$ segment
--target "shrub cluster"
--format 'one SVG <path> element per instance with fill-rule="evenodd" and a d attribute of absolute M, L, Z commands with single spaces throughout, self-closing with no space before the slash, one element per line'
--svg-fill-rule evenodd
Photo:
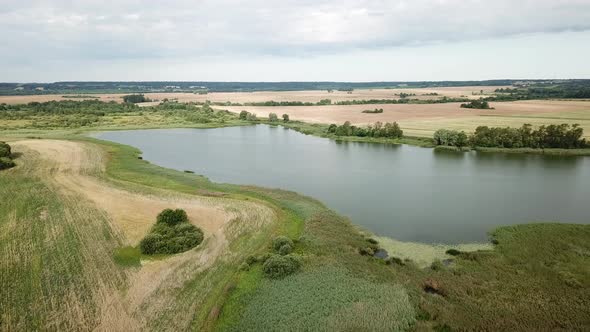
<path fill-rule="evenodd" d="M 240 120 L 249 121 L 256 121 L 258 120 L 256 115 L 246 111 L 244 110 L 239 113 L 239 118 Z"/>
<path fill-rule="evenodd" d="M 560 148 L 565 149 L 584 148 L 588 146 L 586 141 L 583 137 L 583 129 L 577 123 L 571 126 L 567 124 L 556 125 L 540 126 L 537 130 L 533 130 L 531 124 L 525 124 L 519 128 L 508 128 L 480 126 L 476 128 L 475 132 L 468 137 L 464 132 L 442 129 L 436 131 L 433 137 L 435 144 L 445 146 L 452 146 L 461 147 L 469 145 L 476 147 L 524 148 Z"/>
<path fill-rule="evenodd" d="M 264 262 L 263 267 L 263 271 L 266 276 L 272 279 L 280 279 L 285 277 L 296 272 L 300 269 L 301 265 L 300 259 L 292 255 L 272 255 Z"/>
<path fill-rule="evenodd" d="M 436 145 L 451 146 L 461 147 L 466 146 L 469 144 L 468 136 L 463 131 L 459 131 L 443 129 L 439 129 L 434 133 L 433 138 Z"/>
<path fill-rule="evenodd" d="M 331 124 L 328 128 L 328 134 L 334 134 L 337 136 L 346 136 L 369 137 L 373 137 L 377 138 L 381 137 L 390 138 L 399 138 L 403 137 L 403 131 L 396 122 L 383 124 L 382 122 L 377 122 L 373 125 L 370 125 L 366 128 L 354 126 L 347 120 L 343 125 L 339 126 L 335 124 Z"/>
<path fill-rule="evenodd" d="M 149 234 L 141 240 L 140 245 L 141 252 L 144 254 L 173 254 L 183 252 L 195 247 L 203 241 L 203 232 L 197 227 L 188 222 L 188 218 L 185 211 L 180 209 L 173 210 L 171 209 L 166 209 L 157 216 L 157 222 L 152 228 Z"/>
<path fill-rule="evenodd" d="M 475 100 L 471 101 L 468 103 L 464 103 L 460 105 L 461 108 L 480 109 L 492 109 L 487 101 L 480 98 L 479 100 Z"/>
<path fill-rule="evenodd" d="M 4 142 L 0 142 L 0 170 L 5 169 L 7 169 L 15 166 L 15 164 L 12 159 L 12 154 L 10 145 Z"/>
<path fill-rule="evenodd" d="M 125 103 L 134 103 L 149 102 L 152 100 L 142 95 L 144 94 L 130 94 L 132 95 L 127 95 L 123 96 L 123 99 Z"/>
<path fill-rule="evenodd" d="M 278 117 L 276 113 L 269 113 L 269 116 L 268 117 L 270 122 L 276 122 L 278 121 Z"/>

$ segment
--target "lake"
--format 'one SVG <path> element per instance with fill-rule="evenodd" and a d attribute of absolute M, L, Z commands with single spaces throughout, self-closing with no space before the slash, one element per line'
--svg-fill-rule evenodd
<path fill-rule="evenodd" d="M 457 243 L 483 241 L 487 240 L 487 232 L 501 225 L 535 222 L 555 222 L 588 223 L 590 219 L 590 158 L 494 153 L 467 153 L 437 152 L 432 149 L 401 145 L 342 142 L 306 135 L 281 127 L 253 126 L 206 129 L 164 129 L 104 132 L 93 135 L 98 138 L 137 147 L 143 151 L 143 159 L 164 167 L 180 170 L 191 170 L 216 182 L 253 185 L 291 190 L 319 199 L 329 207 L 376 234 L 401 240 L 434 243 Z"/>

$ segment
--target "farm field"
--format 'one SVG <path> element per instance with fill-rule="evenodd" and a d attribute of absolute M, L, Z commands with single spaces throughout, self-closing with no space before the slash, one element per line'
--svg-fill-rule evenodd
<path fill-rule="evenodd" d="M 229 110 L 236 113 L 245 110 L 261 117 L 266 117 L 272 112 L 280 115 L 286 113 L 292 119 L 311 123 L 338 124 L 348 121 L 355 125 L 364 125 L 371 124 L 377 121 L 386 122 L 398 122 L 405 133 L 412 136 L 431 137 L 434 131 L 443 128 L 461 130 L 471 132 L 479 125 L 520 127 L 524 123 L 530 123 L 536 126 L 540 125 L 568 123 L 578 123 L 584 128 L 586 137 L 590 134 L 590 101 L 556 100 L 532 100 L 530 101 L 502 102 L 494 102 L 490 105 L 496 109 L 485 110 L 460 108 L 460 103 L 428 104 L 395 104 L 311 106 L 307 107 L 293 106 L 260 107 L 246 106 L 225 106 L 216 108 Z M 383 113 L 375 114 L 362 113 L 363 110 L 375 108 L 383 109 Z"/>
<path fill-rule="evenodd" d="M 452 87 L 405 89 L 357 89 L 349 93 L 345 91 L 337 91 L 329 92 L 325 90 L 295 91 L 288 91 L 232 92 L 224 93 L 216 92 L 204 94 L 186 93 L 145 93 L 146 97 L 155 100 L 162 100 L 166 98 L 180 102 L 204 102 L 208 100 L 212 102 L 230 102 L 235 103 L 277 101 L 287 101 L 318 102 L 323 99 L 330 99 L 334 102 L 359 99 L 399 99 L 399 93 L 416 94 L 410 98 L 425 99 L 436 99 L 446 96 L 450 98 L 458 98 L 463 97 L 476 99 L 482 97 L 481 90 L 484 96 L 494 94 L 494 90 L 500 88 L 507 88 L 503 86 L 468 86 L 466 87 Z M 69 99 L 80 100 L 93 98 L 68 98 L 63 96 L 76 96 L 76 94 L 66 95 L 30 95 L 0 96 L 0 103 L 15 104 L 20 104 L 32 102 L 43 102 L 55 100 L 65 100 Z M 123 102 L 122 97 L 126 94 L 81 94 L 85 96 L 91 96 L 106 102 L 110 101 Z M 439 95 L 428 95 L 436 92 Z"/>

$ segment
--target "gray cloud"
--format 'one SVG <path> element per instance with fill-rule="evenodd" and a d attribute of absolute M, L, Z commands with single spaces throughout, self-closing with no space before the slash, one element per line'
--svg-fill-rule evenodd
<path fill-rule="evenodd" d="M 143 58 L 173 58 L 224 55 L 280 55 L 299 56 L 341 52 L 359 49 L 376 49 L 390 47 L 419 45 L 452 41 L 474 40 L 523 34 L 590 30 L 590 0 L 524 0 L 520 1 L 430 0 L 396 1 L 372 0 L 300 0 L 266 1 L 210 0 L 190 1 L 186 0 L 154 1 L 123 0 L 114 2 L 96 1 L 19 1 L 7 0 L 0 9 L 0 41 L 8 51 L 0 57 L 32 62 L 41 57 L 51 59 L 101 60 Z"/>

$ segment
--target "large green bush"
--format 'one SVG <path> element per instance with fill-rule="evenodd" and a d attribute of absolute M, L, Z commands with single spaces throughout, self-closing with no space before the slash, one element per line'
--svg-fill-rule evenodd
<path fill-rule="evenodd" d="M 176 210 L 167 209 L 158 215 L 158 222 L 152 228 L 149 234 L 144 237 L 140 243 L 140 249 L 143 254 L 174 254 L 186 251 L 199 245 L 203 240 L 203 232 L 197 227 L 189 223 L 185 211 L 180 209 Z"/>
<path fill-rule="evenodd" d="M 174 209 L 176 210 L 168 209 L 164 209 L 157 217 L 157 224 L 162 224 L 163 223 L 171 226 L 179 224 L 188 222 L 188 217 L 185 211 L 181 209 Z"/>
<path fill-rule="evenodd" d="M 280 279 L 285 277 L 298 271 L 301 267 L 301 263 L 298 258 L 291 255 L 287 255 L 283 256 L 279 255 L 273 255 L 266 260 L 263 265 L 263 271 L 266 276 L 272 279 Z"/>

